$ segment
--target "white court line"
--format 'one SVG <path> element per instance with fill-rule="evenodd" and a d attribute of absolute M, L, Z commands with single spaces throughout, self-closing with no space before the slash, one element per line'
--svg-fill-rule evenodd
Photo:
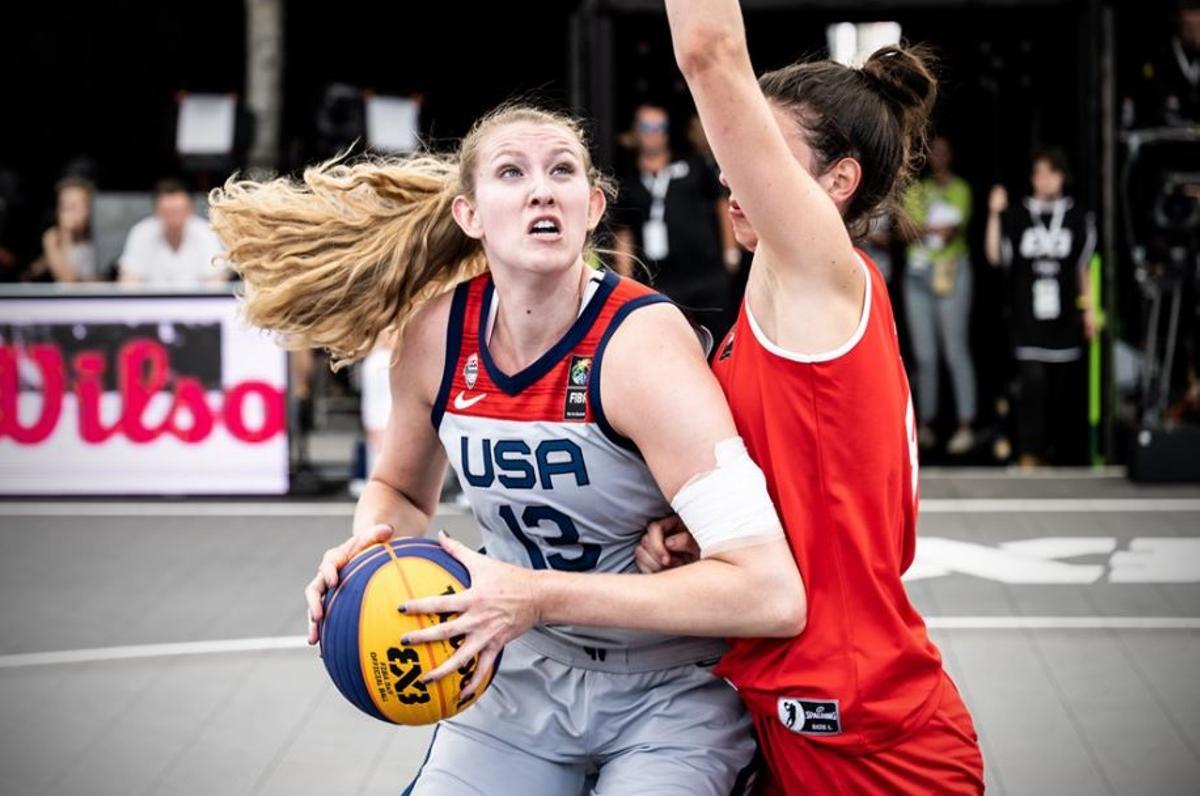
<path fill-rule="evenodd" d="M 1200 617 L 1115 617 L 1093 616 L 1056 617 L 1016 616 L 946 616 L 925 618 L 927 627 L 938 630 L 1183 630 L 1200 630 Z"/>
<path fill-rule="evenodd" d="M 348 517 L 353 515 L 355 504 L 350 502 L 205 502 L 199 501 L 177 502 L 142 501 L 108 502 L 73 502 L 32 501 L 28 502 L 0 502 L 0 516 L 144 516 L 149 517 L 278 516 Z"/>
<path fill-rule="evenodd" d="M 122 660 L 245 652 L 258 652 L 285 649 L 304 649 L 309 646 L 303 636 L 286 636 L 160 644 L 137 645 L 4 655 L 0 657 L 0 669 Z M 1091 616 L 1066 617 L 994 616 L 945 616 L 925 618 L 927 627 L 936 630 L 1200 630 L 1200 617 L 1113 617 Z"/>
<path fill-rule="evenodd" d="M 352 517 L 355 509 L 353 502 L 204 502 L 200 501 L 174 502 L 147 501 L 103 502 L 0 501 L 0 516 L 136 517 L 193 517 L 202 518 L 222 516 L 229 517 Z M 446 515 L 465 514 L 468 510 L 456 504 L 441 504 L 437 513 Z"/>
<path fill-rule="evenodd" d="M 36 653 L 18 654 L 0 656 L 0 669 L 57 664 L 87 663 L 103 661 L 185 656 L 204 654 L 266 651 L 280 649 L 303 648 L 307 646 L 307 638 L 300 636 L 288 637 L 270 637 L 175 643 L 121 646 Z"/>
<path fill-rule="evenodd" d="M 139 517 L 194 517 L 201 518 L 221 516 L 254 517 L 351 517 L 355 508 L 351 502 L 163 502 L 157 501 L 99 502 L 0 501 L 0 516 Z M 1052 498 L 1026 499 L 953 499 L 923 499 L 920 505 L 922 513 L 965 514 L 1002 513 L 1085 513 L 1200 512 L 1200 499 L 1178 498 L 1147 499 L 1143 498 L 1114 499 Z M 458 504 L 442 503 L 437 512 L 443 515 L 462 515 L 470 512 Z"/>
<path fill-rule="evenodd" d="M 920 513 L 980 514 L 985 513 L 1106 513 L 1180 512 L 1200 512 L 1200 499 L 1133 499 L 1067 498 L 1019 499 L 929 499 L 920 501 Z"/>
<path fill-rule="evenodd" d="M 919 477 L 923 480 L 1067 480 L 1092 480 L 1126 478 L 1126 470 L 1123 466 L 1085 467 L 1063 467 L 1032 469 L 1024 469 L 1014 466 L 1003 468 L 984 468 L 921 466 Z"/>

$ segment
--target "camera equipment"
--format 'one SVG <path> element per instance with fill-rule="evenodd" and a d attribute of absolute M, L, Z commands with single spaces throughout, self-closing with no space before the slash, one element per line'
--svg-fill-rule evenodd
<path fill-rule="evenodd" d="M 1200 126 L 1132 130 L 1121 135 L 1127 152 L 1121 178 L 1121 216 L 1137 282 L 1147 303 L 1144 366 L 1141 378 L 1141 402 L 1130 466 L 1132 476 L 1157 480 L 1200 479 L 1195 457 L 1180 455 L 1195 443 L 1191 436 L 1200 437 L 1200 430 L 1182 428 L 1176 431 L 1165 426 L 1177 356 L 1181 351 L 1180 333 L 1185 297 L 1191 295 L 1191 328 L 1197 327 L 1196 287 L 1200 281 Z"/>
<path fill-rule="evenodd" d="M 1160 426 L 1168 403 L 1175 356 L 1178 349 L 1178 336 L 1185 282 L 1200 277 L 1200 127 L 1171 127 L 1130 131 L 1121 136 L 1128 150 L 1121 181 L 1122 220 L 1135 269 L 1135 276 L 1149 305 L 1146 335 L 1146 366 L 1143 372 L 1141 417 L 1144 425 Z M 1166 340 L 1160 339 L 1164 321 L 1166 326 Z"/>

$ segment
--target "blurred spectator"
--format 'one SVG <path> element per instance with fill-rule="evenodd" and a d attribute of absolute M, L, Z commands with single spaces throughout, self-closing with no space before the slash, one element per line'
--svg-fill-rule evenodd
<path fill-rule="evenodd" d="M 969 346 L 969 318 L 973 283 L 965 231 L 971 214 L 971 191 L 968 183 L 951 172 L 952 152 L 949 142 L 941 136 L 930 142 L 928 161 L 931 175 L 912 186 L 904 198 L 904 211 L 916 229 L 919 237 L 910 244 L 904 290 L 908 321 L 917 368 L 918 436 L 921 446 L 929 449 L 937 443 L 932 425 L 939 412 L 939 345 L 943 350 L 953 386 L 958 426 L 945 449 L 952 454 L 967 453 L 974 444 L 972 426 L 976 413 L 976 378 Z"/>
<path fill-rule="evenodd" d="M 1089 266 L 1097 237 L 1091 216 L 1063 193 L 1069 169 L 1063 151 L 1049 147 L 1034 154 L 1031 178 L 1033 195 L 1024 199 L 1020 207 L 1010 207 L 1005 189 L 997 184 L 990 192 L 985 240 L 985 255 L 992 266 L 1002 265 L 1010 271 L 1012 291 L 1011 332 L 1019 368 L 1019 394 L 1016 417 L 1019 464 L 1033 467 L 1049 460 L 1061 465 L 1081 461 L 1086 428 L 1084 340 L 1094 336 L 1097 328 L 1090 286 Z"/>
<path fill-rule="evenodd" d="M 54 225 L 45 231 L 42 237 L 42 255 L 31 265 L 29 278 L 39 281 L 72 282 L 85 282 L 100 281 L 102 277 L 92 236 L 92 201 L 95 191 L 94 185 L 88 180 L 81 177 L 67 177 L 58 184 Z"/>
<path fill-rule="evenodd" d="M 684 307 L 707 311 L 699 319 L 717 336 L 723 334 L 729 300 L 730 273 L 725 264 L 722 225 L 728 225 L 728 203 L 714 171 L 702 158 L 674 159 L 670 144 L 668 113 L 663 107 L 644 103 L 635 111 L 636 173 L 622 180 L 621 193 L 614 219 L 616 230 L 616 270 L 627 275 L 633 273 L 634 256 L 641 258 L 650 270 L 655 287 Z M 732 230 L 728 230 L 728 241 L 732 241 Z"/>
<path fill-rule="evenodd" d="M 184 287 L 224 283 L 227 278 L 226 270 L 214 264 L 213 259 L 224 250 L 219 240 L 206 222 L 195 214 L 190 196 L 182 183 L 175 180 L 162 180 L 156 186 L 154 215 L 136 223 L 127 236 L 124 250 L 119 259 L 120 281 L 125 284 Z"/>

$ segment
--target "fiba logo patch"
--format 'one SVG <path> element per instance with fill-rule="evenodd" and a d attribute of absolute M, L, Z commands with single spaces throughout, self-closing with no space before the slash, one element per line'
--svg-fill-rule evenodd
<path fill-rule="evenodd" d="M 466 384 L 468 390 L 473 389 L 477 380 L 478 370 L 478 357 L 477 353 L 473 353 L 468 357 L 463 370 L 463 374 Z"/>
<path fill-rule="evenodd" d="M 587 414 L 587 388 L 593 361 L 591 357 L 577 356 L 572 356 L 568 372 L 564 411 L 564 420 L 586 420 Z"/>
<path fill-rule="evenodd" d="M 838 700 L 814 700 L 780 697 L 777 704 L 779 721 L 788 729 L 798 734 L 815 735 L 841 735 L 841 730 Z"/>

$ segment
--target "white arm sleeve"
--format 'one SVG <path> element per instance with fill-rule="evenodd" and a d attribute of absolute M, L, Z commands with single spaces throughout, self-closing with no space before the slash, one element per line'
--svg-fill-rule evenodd
<path fill-rule="evenodd" d="M 671 505 L 688 528 L 700 548 L 702 557 L 784 538 L 782 526 L 767 490 L 765 477 L 759 468 L 750 458 L 740 437 L 720 441 L 714 448 L 716 468 L 693 477 L 678 491 Z"/>

